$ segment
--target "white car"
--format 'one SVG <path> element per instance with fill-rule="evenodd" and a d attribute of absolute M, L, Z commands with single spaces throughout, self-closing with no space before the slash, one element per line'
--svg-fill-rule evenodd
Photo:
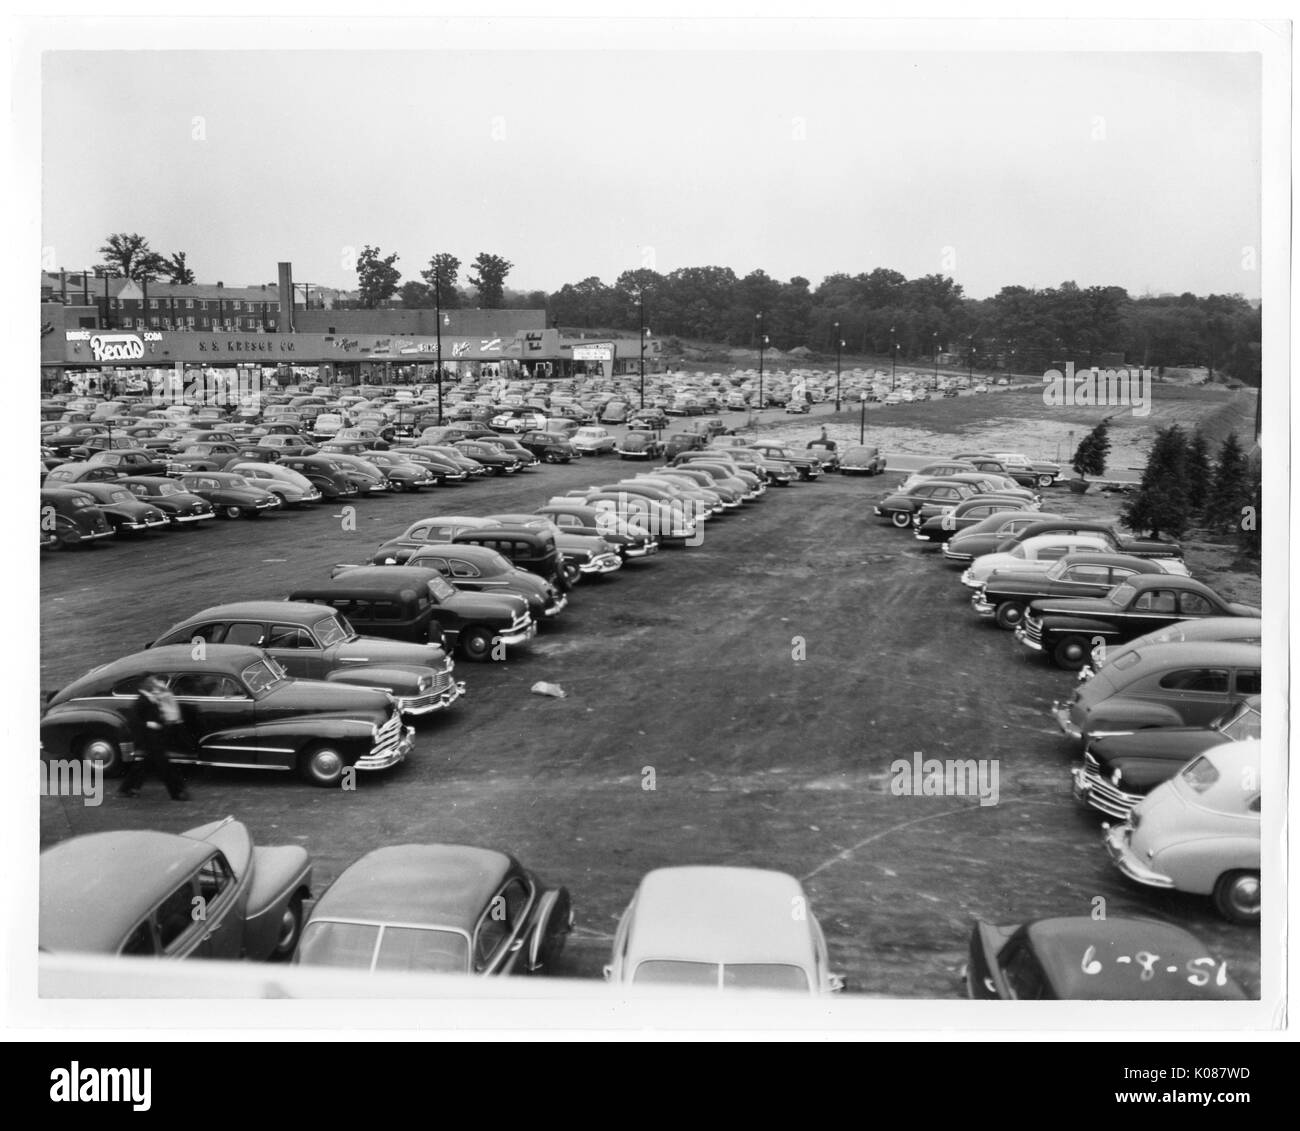
<path fill-rule="evenodd" d="M 569 440 L 577 450 L 584 455 L 600 455 L 613 452 L 616 442 L 614 437 L 606 428 L 595 426 L 579 427 Z"/>
<path fill-rule="evenodd" d="M 752 990 L 818 994 L 843 990 L 844 980 L 829 970 L 825 938 L 797 879 L 781 872 L 741 867 L 689 866 L 656 869 L 644 876 L 617 929 L 611 963 L 603 969 L 606 980 L 621 984 L 690 987 L 715 990 Z"/>
<path fill-rule="evenodd" d="M 252 462 L 242 462 L 227 469 L 242 476 L 255 486 L 279 497 L 283 506 L 301 506 L 319 501 L 322 497 L 321 493 L 307 477 L 290 468 L 275 464 Z"/>
<path fill-rule="evenodd" d="M 1013 570 L 1019 573 L 1045 571 L 1056 561 L 1067 554 L 1078 551 L 1110 552 L 1113 548 L 1109 540 L 1100 534 L 1086 535 L 1045 534 L 1029 538 L 1017 545 L 1009 552 L 985 554 L 977 557 L 962 575 L 961 582 L 969 588 L 978 589 L 984 585 L 995 570 Z"/>

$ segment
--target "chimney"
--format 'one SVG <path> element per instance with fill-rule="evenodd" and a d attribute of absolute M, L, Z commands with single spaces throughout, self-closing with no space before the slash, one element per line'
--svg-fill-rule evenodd
<path fill-rule="evenodd" d="M 280 308 L 280 317 L 278 325 L 280 330 L 292 333 L 295 329 L 294 310 L 294 297 L 292 277 L 292 265 L 288 262 L 279 262 L 278 267 L 278 284 Z"/>

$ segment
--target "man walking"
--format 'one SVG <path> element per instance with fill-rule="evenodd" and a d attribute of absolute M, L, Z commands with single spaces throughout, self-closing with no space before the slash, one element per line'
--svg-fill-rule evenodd
<path fill-rule="evenodd" d="M 143 756 L 129 764 L 119 792 L 127 796 L 137 797 L 147 771 L 152 770 L 164 783 L 172 799 L 179 801 L 190 800 L 179 769 L 171 760 L 170 755 L 182 718 L 178 702 L 163 680 L 158 675 L 148 675 L 143 682 L 136 700 L 136 745 Z"/>

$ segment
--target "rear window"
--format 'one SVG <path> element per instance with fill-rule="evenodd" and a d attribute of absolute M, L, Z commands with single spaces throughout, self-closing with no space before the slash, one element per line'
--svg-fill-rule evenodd
<path fill-rule="evenodd" d="M 1181 777 L 1196 793 L 1204 793 L 1212 787 L 1219 779 L 1220 775 L 1218 769 L 1204 756 L 1200 756 L 1189 763 L 1181 772 Z"/>

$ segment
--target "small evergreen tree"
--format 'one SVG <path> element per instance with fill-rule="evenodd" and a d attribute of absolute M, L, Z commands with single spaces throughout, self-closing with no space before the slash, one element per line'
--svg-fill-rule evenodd
<path fill-rule="evenodd" d="M 1245 553 L 1257 557 L 1261 552 L 1262 474 L 1260 466 L 1252 464 L 1248 475 L 1250 502 L 1242 508 L 1238 522 L 1237 535 L 1238 544 Z"/>
<path fill-rule="evenodd" d="M 1104 475 L 1111 444 L 1108 436 L 1109 418 L 1105 418 L 1099 422 L 1089 434 L 1081 441 L 1076 450 L 1072 462 L 1073 469 L 1078 476 L 1085 478 L 1089 475 L 1096 477 Z"/>
<path fill-rule="evenodd" d="M 1187 487 L 1187 436 L 1177 424 L 1157 431 L 1138 490 L 1125 504 L 1121 513 L 1122 522 L 1134 532 L 1149 532 L 1153 538 L 1159 538 L 1162 532 L 1176 537 L 1184 531 L 1190 518 Z"/>
<path fill-rule="evenodd" d="M 1215 531 L 1236 530 L 1241 520 L 1242 508 L 1252 504 L 1248 464 L 1235 432 L 1229 434 L 1221 444 L 1211 484 L 1204 506 L 1204 522 L 1207 527 Z"/>
<path fill-rule="evenodd" d="M 1188 500 L 1192 515 L 1198 517 L 1202 515 L 1212 482 L 1212 470 L 1208 442 L 1201 428 L 1197 427 L 1190 438 L 1187 448 L 1187 484 Z"/>

